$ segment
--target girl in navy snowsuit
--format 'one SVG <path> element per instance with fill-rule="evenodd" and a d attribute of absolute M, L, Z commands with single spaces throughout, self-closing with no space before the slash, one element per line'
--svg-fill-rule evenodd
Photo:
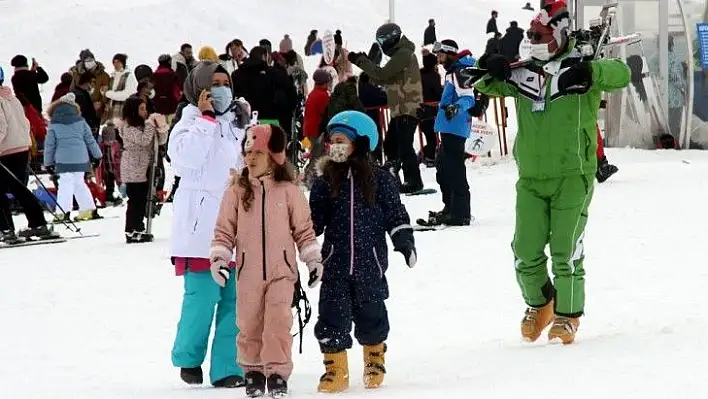
<path fill-rule="evenodd" d="M 395 251 L 402 253 L 408 266 L 413 267 L 416 262 L 416 253 L 409 215 L 400 200 L 399 192 L 391 174 L 375 166 L 369 159 L 369 154 L 377 146 L 378 134 L 374 121 L 365 114 L 357 111 L 344 111 L 334 116 L 327 126 L 330 142 L 329 157 L 322 158 L 318 165 L 320 174 L 315 180 L 311 189 L 310 204 L 315 232 L 318 236 L 324 233 L 322 252 L 324 269 L 319 302 L 319 313 L 315 331 L 324 359 L 326 373 L 321 377 L 318 388 L 319 392 L 342 392 L 349 387 L 347 351 L 352 346 L 351 329 L 354 321 L 356 339 L 364 348 L 364 382 L 367 388 L 377 388 L 383 383 L 385 342 L 389 332 L 389 323 L 385 301 L 390 296 L 385 274 L 388 264 L 387 232 L 391 237 Z"/>

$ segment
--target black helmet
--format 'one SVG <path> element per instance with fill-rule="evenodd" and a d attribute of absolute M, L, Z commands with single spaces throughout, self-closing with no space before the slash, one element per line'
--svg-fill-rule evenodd
<path fill-rule="evenodd" d="M 386 23 L 378 28 L 376 32 L 376 41 L 381 47 L 384 54 L 391 56 L 393 48 L 398 44 L 401 38 L 402 34 L 401 28 L 397 24 L 393 23 Z"/>

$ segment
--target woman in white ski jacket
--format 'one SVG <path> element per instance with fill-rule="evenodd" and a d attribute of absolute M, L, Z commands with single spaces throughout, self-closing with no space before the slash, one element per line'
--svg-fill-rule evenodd
<path fill-rule="evenodd" d="M 168 146 L 168 152 L 173 170 L 181 179 L 173 204 L 173 221 L 170 254 L 178 276 L 184 276 L 185 294 L 183 300 L 182 312 L 172 353 L 173 366 L 181 368 L 181 377 L 187 384 L 201 384 L 203 380 L 201 365 L 204 360 L 213 317 L 216 310 L 216 327 L 212 345 L 210 375 L 211 385 L 223 387 L 243 386 L 243 372 L 236 362 L 236 301 L 235 272 L 223 288 L 216 284 L 210 273 L 210 250 L 213 233 L 222 197 L 228 185 L 231 171 L 243 168 L 241 142 L 245 136 L 244 128 L 249 119 L 249 105 L 241 100 L 233 100 L 230 75 L 217 63 L 206 61 L 198 64 L 190 73 L 184 85 L 184 95 L 190 104 L 183 109 L 181 118 L 172 131 Z"/>

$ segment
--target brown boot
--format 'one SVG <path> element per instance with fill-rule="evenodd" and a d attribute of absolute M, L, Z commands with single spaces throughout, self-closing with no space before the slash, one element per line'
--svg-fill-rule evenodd
<path fill-rule="evenodd" d="M 570 344 L 574 341 L 577 330 L 579 326 L 579 318 L 572 318 L 561 316 L 557 316 L 548 334 L 549 341 L 560 340 L 565 345 Z"/>
<path fill-rule="evenodd" d="M 535 342 L 540 336 L 545 328 L 555 319 L 553 301 L 552 299 L 548 304 L 540 308 L 529 307 L 526 311 L 523 319 L 521 323 L 521 333 L 524 340 L 531 342 Z"/>
<path fill-rule="evenodd" d="M 364 345 L 364 383 L 366 388 L 369 389 L 377 388 L 382 385 L 386 371 L 384 366 L 385 362 L 384 355 L 387 349 L 385 342 L 375 345 Z"/>
<path fill-rule="evenodd" d="M 335 353 L 328 353 L 324 354 L 324 363 L 326 371 L 320 379 L 318 387 L 318 392 L 331 393 L 337 393 L 345 391 L 349 386 L 348 362 L 347 353 L 346 351 Z"/>

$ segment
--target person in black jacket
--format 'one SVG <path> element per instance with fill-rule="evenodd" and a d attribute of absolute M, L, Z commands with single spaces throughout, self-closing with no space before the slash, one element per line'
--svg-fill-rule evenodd
<path fill-rule="evenodd" d="M 506 33 L 501 40 L 501 50 L 503 55 L 512 62 L 518 60 L 519 56 L 519 48 L 524 36 L 524 30 L 518 27 L 517 21 L 510 21 L 510 27 L 506 29 Z"/>
<path fill-rule="evenodd" d="M 16 55 L 11 61 L 11 66 L 15 68 L 13 76 L 11 80 L 14 92 L 23 94 L 35 109 L 41 114 L 43 109 L 42 106 L 42 100 L 38 86 L 48 82 L 49 78 L 46 72 L 39 65 L 33 57 L 31 69 L 28 65 L 28 61 L 26 57 L 22 55 Z"/>
<path fill-rule="evenodd" d="M 382 148 L 383 136 L 382 131 L 381 120 L 379 117 L 379 108 L 386 107 L 388 103 L 387 98 L 387 94 L 383 88 L 372 83 L 369 75 L 363 72 L 359 76 L 359 88 L 358 93 L 360 101 L 365 109 L 365 113 L 375 122 L 379 135 L 379 139 L 376 147 L 372 154 L 375 160 L 381 164 L 383 163 Z"/>
<path fill-rule="evenodd" d="M 258 111 L 259 120 L 264 123 L 277 124 L 280 128 L 282 120 L 286 114 L 290 118 L 295 105 L 296 94 L 295 85 L 284 69 L 267 66 L 267 60 L 268 54 L 265 48 L 258 46 L 252 49 L 249 57 L 240 68 L 232 73 L 234 97 L 243 97 L 251 106 L 252 111 Z"/>
<path fill-rule="evenodd" d="M 95 78 L 92 72 L 84 72 L 79 78 L 76 87 L 71 91 L 74 93 L 76 102 L 80 108 L 81 116 L 85 119 L 96 139 L 100 125 L 100 119 L 97 113 L 90 93 L 91 87 L 95 82 Z"/>
<path fill-rule="evenodd" d="M 491 18 L 488 20 L 486 28 L 486 34 L 494 32 L 495 33 L 499 33 L 497 26 L 497 22 L 498 12 L 494 10 L 491 13 Z"/>
<path fill-rule="evenodd" d="M 493 37 L 489 39 L 486 45 L 485 52 L 485 54 L 496 54 L 501 53 L 502 47 L 502 40 L 501 42 L 502 35 L 499 33 L 495 33 Z"/>
<path fill-rule="evenodd" d="M 422 150 L 423 160 L 427 167 L 435 167 L 435 154 L 437 146 L 437 137 L 434 128 L 435 117 L 437 113 L 437 106 L 430 103 L 438 103 L 441 98 L 443 89 L 440 75 L 437 69 L 437 57 L 433 54 L 429 53 L 423 56 L 423 68 L 420 69 L 423 94 L 423 103 L 419 111 L 418 115 L 420 122 L 420 128 L 425 137 L 426 143 Z"/>
<path fill-rule="evenodd" d="M 424 46 L 426 45 L 433 44 L 437 41 L 436 39 L 435 20 L 433 19 L 429 19 L 428 24 L 424 32 Z"/>

